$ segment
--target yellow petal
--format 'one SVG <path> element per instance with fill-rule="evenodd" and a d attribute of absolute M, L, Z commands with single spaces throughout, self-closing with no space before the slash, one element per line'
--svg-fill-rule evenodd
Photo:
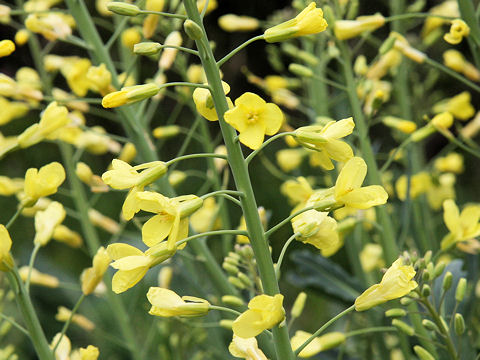
<path fill-rule="evenodd" d="M 346 136 L 352 133 L 355 126 L 354 122 L 352 117 L 345 119 L 333 122 L 332 124 L 322 131 L 325 138 L 332 139 L 338 139 Z"/>
<path fill-rule="evenodd" d="M 143 255 L 143 252 L 136 248 L 130 245 L 123 243 L 113 243 L 115 244 L 110 244 L 107 248 L 107 252 L 109 256 L 112 260 L 116 260 L 129 256 L 139 256 Z"/>
<path fill-rule="evenodd" d="M 240 142 L 253 150 L 258 149 L 262 144 L 264 139 L 265 129 L 265 124 L 258 121 L 251 124 L 248 124 L 242 132 L 240 132 L 239 138 Z"/>
<path fill-rule="evenodd" d="M 272 135 L 276 134 L 279 130 L 284 120 L 284 116 L 282 112 L 278 106 L 272 103 L 268 103 L 265 105 L 265 109 L 261 116 L 262 119 L 265 124 L 265 133 L 268 135 Z"/>
<path fill-rule="evenodd" d="M 115 269 L 128 271 L 143 267 L 147 267 L 151 262 L 148 256 L 146 256 L 142 254 L 143 255 L 137 256 L 131 256 L 123 257 L 120 259 L 115 261 L 110 265 Z"/>
<path fill-rule="evenodd" d="M 343 162 L 347 161 L 353 157 L 353 151 L 350 146 L 346 142 L 338 140 L 332 139 L 322 146 L 324 150 L 328 153 L 329 157 L 337 161 Z"/>
<path fill-rule="evenodd" d="M 342 196 L 354 189 L 360 188 L 363 182 L 367 172 L 367 166 L 365 162 L 362 158 L 358 157 L 354 157 L 349 160 L 341 170 L 336 182 L 335 189 L 335 198 L 337 199 Z"/>
<path fill-rule="evenodd" d="M 367 209 L 374 206 L 381 205 L 387 203 L 388 195 L 383 187 L 378 185 L 373 185 L 356 189 L 355 189 L 339 198 L 335 199 L 344 203 L 348 206 L 359 209 Z"/>
<path fill-rule="evenodd" d="M 443 215 L 444 221 L 449 231 L 455 236 L 459 233 L 460 229 L 460 214 L 458 208 L 453 199 L 446 199 L 443 204 L 444 213 Z"/>
<path fill-rule="evenodd" d="M 145 275 L 148 270 L 148 266 L 144 268 L 140 268 L 128 271 L 124 271 L 120 270 L 115 273 L 112 279 L 112 289 L 116 294 L 121 293 L 127 290 L 137 284 Z"/>

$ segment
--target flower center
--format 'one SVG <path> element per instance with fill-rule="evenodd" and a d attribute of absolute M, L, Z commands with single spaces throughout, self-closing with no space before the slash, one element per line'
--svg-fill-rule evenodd
<path fill-rule="evenodd" d="M 254 111 L 252 111 L 248 113 L 247 118 L 247 122 L 249 123 L 253 123 L 257 122 L 259 116 L 258 112 Z"/>

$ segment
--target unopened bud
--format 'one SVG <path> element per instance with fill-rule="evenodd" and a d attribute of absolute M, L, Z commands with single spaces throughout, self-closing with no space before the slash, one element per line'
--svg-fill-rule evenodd
<path fill-rule="evenodd" d="M 334 28 L 335 24 L 335 17 L 333 9 L 328 5 L 324 5 L 322 9 L 323 9 L 324 17 L 328 24 L 330 28 Z"/>
<path fill-rule="evenodd" d="M 232 306 L 242 306 L 244 305 L 244 301 L 240 298 L 236 296 L 228 295 L 226 295 L 221 297 L 221 299 L 224 304 Z"/>
<path fill-rule="evenodd" d="M 184 22 L 184 29 L 187 35 L 193 40 L 198 40 L 203 36 L 203 32 L 201 27 L 196 23 L 189 19 Z"/>
<path fill-rule="evenodd" d="M 457 336 L 461 336 L 465 331 L 465 323 L 464 319 L 462 315 L 458 313 L 455 314 L 454 323 L 454 329 Z"/>
<path fill-rule="evenodd" d="M 427 271 L 429 270 L 425 270 L 422 275 L 422 280 L 425 282 L 429 281 L 431 277 L 429 272 Z"/>
<path fill-rule="evenodd" d="M 220 326 L 225 329 L 230 330 L 232 329 L 233 320 L 222 319 L 219 323 Z"/>
<path fill-rule="evenodd" d="M 413 328 L 401 320 L 395 319 L 393 320 L 392 321 L 392 325 L 402 332 L 409 336 L 413 336 L 415 332 Z"/>
<path fill-rule="evenodd" d="M 446 263 L 442 262 L 436 265 L 434 269 L 434 278 L 436 278 L 440 276 L 443 272 L 446 266 Z"/>
<path fill-rule="evenodd" d="M 402 317 L 406 315 L 406 311 L 404 309 L 398 308 L 392 308 L 394 309 L 390 309 L 385 312 L 385 316 L 388 317 Z"/>
<path fill-rule="evenodd" d="M 380 47 L 379 49 L 379 53 L 380 55 L 384 55 L 394 47 L 396 39 L 394 36 L 391 36 L 387 38 Z"/>
<path fill-rule="evenodd" d="M 408 297 L 404 297 L 400 299 L 400 303 L 405 306 L 410 304 L 414 301 L 410 298 Z"/>
<path fill-rule="evenodd" d="M 135 5 L 122 2 L 110 2 L 108 3 L 107 4 L 107 9 L 112 12 L 119 15 L 130 16 L 135 16 L 137 15 L 142 11 Z"/>
<path fill-rule="evenodd" d="M 300 316 L 303 311 L 307 297 L 307 294 L 304 292 L 300 292 L 295 300 L 291 310 L 291 314 L 292 318 L 296 318 L 300 317 Z"/>
<path fill-rule="evenodd" d="M 179 134 L 180 132 L 180 127 L 177 125 L 167 125 L 169 126 L 164 126 L 158 127 L 153 130 L 153 136 L 156 138 L 165 139 L 173 137 Z"/>
<path fill-rule="evenodd" d="M 464 278 L 460 278 L 456 290 L 455 298 L 457 302 L 461 302 L 464 298 L 466 290 L 467 282 L 468 281 Z"/>
<path fill-rule="evenodd" d="M 246 287 L 252 287 L 253 285 L 253 284 L 250 278 L 245 274 L 241 272 L 240 271 L 237 275 L 238 278 L 244 283 Z"/>
<path fill-rule="evenodd" d="M 160 43 L 156 42 L 143 42 L 135 44 L 133 50 L 135 54 L 148 56 L 149 55 L 154 55 L 160 52 L 162 46 Z"/>
<path fill-rule="evenodd" d="M 440 333 L 440 331 L 438 327 L 433 321 L 427 319 L 423 319 L 425 320 L 422 320 L 422 324 L 426 329 L 430 331 L 434 331 L 438 333 Z"/>
<path fill-rule="evenodd" d="M 289 71 L 296 75 L 300 77 L 305 77 L 309 78 L 313 76 L 313 71 L 309 68 L 300 64 L 292 63 L 289 66 Z"/>
<path fill-rule="evenodd" d="M 168 289 L 170 285 L 173 274 L 173 270 L 171 266 L 163 266 L 160 271 L 158 277 L 158 279 L 159 287 Z"/>
<path fill-rule="evenodd" d="M 232 275 L 236 275 L 239 271 L 239 270 L 236 266 L 226 262 L 223 262 L 222 267 L 222 268 L 230 274 Z"/>
<path fill-rule="evenodd" d="M 431 293 L 431 289 L 429 285 L 428 284 L 424 284 L 421 292 L 423 297 L 428 297 Z"/>
<path fill-rule="evenodd" d="M 234 286 L 241 290 L 245 289 L 245 285 L 244 284 L 241 280 L 236 277 L 232 276 L 229 276 L 228 279 L 229 282 Z"/>
<path fill-rule="evenodd" d="M 431 250 L 429 250 L 425 253 L 424 257 L 425 263 L 429 263 L 431 259 L 433 254 Z"/>
<path fill-rule="evenodd" d="M 418 345 L 417 344 L 414 348 L 415 353 L 416 353 L 420 360 L 435 360 L 435 359 L 427 350 L 422 347 Z"/>
<path fill-rule="evenodd" d="M 445 291 L 448 291 L 452 285 L 453 277 L 452 273 L 451 272 L 447 272 L 444 276 L 442 285 L 442 289 Z"/>
<path fill-rule="evenodd" d="M 254 253 L 252 247 L 247 245 L 247 246 L 242 247 L 241 252 L 241 253 L 244 257 L 244 258 L 248 259 L 252 259 L 254 257 Z"/>

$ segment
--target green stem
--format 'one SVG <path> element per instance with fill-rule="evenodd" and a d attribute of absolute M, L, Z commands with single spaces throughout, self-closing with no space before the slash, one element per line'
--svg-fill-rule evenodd
<path fill-rule="evenodd" d="M 312 206 L 310 206 L 303 209 L 297 211 L 286 218 L 265 232 L 265 237 L 268 238 L 272 233 L 276 231 L 283 226 L 288 223 L 295 217 L 307 211 L 312 210 L 315 208 Z"/>
<path fill-rule="evenodd" d="M 274 268 L 267 241 L 264 236 L 263 226 L 258 213 L 257 206 L 250 179 L 247 166 L 239 143 L 235 140 L 236 134 L 234 129 L 224 121 L 223 116 L 228 109 L 228 104 L 224 93 L 218 68 L 196 5 L 195 0 L 185 0 L 184 3 L 188 17 L 201 27 L 203 34 L 202 38 L 196 41 L 203 67 L 209 84 L 211 88 L 211 92 L 228 154 L 228 159 L 237 188 L 245 195 L 241 198 L 242 207 L 248 233 L 254 253 L 265 293 L 272 296 L 279 293 L 279 289 L 275 274 Z M 294 356 L 291 347 L 287 328 L 275 326 L 273 330 L 274 342 L 278 360 L 293 360 Z M 220 61 L 220 65 L 231 57 L 235 51 Z M 259 36 L 250 40 L 250 42 L 263 38 Z"/>
<path fill-rule="evenodd" d="M 0 314 L 0 318 L 8 322 L 23 333 L 28 337 L 30 337 L 30 335 L 27 329 L 26 329 L 19 324 L 13 319 L 1 313 Z"/>
<path fill-rule="evenodd" d="M 463 143 L 459 140 L 452 134 L 448 131 L 446 130 L 438 129 L 439 132 L 444 136 L 452 143 L 469 153 L 474 156 L 478 158 L 480 158 L 480 152 L 477 151 L 471 148 Z"/>
<path fill-rule="evenodd" d="M 30 281 L 32 271 L 36 257 L 41 246 L 41 244 L 37 243 L 34 248 L 31 255 L 29 262 L 28 269 L 28 273 L 27 278 L 25 284 L 25 288 L 27 292 L 28 293 L 29 293 Z"/>
<path fill-rule="evenodd" d="M 291 243 L 293 242 L 300 233 L 295 233 L 288 239 L 282 248 L 281 252 L 277 261 L 276 267 L 275 268 L 275 272 L 277 279 L 278 280 L 279 280 L 280 274 L 280 268 L 283 262 L 283 261 L 286 251 Z"/>
<path fill-rule="evenodd" d="M 237 53 L 244 48 L 250 44 L 258 40 L 262 40 L 264 39 L 264 35 L 259 35 L 257 36 L 252 38 L 240 45 L 225 56 L 217 62 L 217 65 L 219 69 L 226 61 L 227 61 Z"/>
<path fill-rule="evenodd" d="M 10 219 L 5 226 L 7 230 L 10 228 L 19 216 L 23 210 L 25 206 L 24 205 L 20 205 L 17 209 L 15 213 Z"/>
<path fill-rule="evenodd" d="M 347 88 L 349 100 L 355 121 L 357 131 L 360 142 L 360 149 L 368 168 L 368 175 L 369 183 L 374 184 L 382 184 L 381 178 L 370 142 L 367 123 L 363 113 L 361 107 L 356 91 L 356 84 L 354 78 L 351 62 L 351 56 L 344 42 L 338 41 L 337 43 L 342 55 L 343 60 L 342 65 Z M 385 206 L 377 206 L 376 211 L 379 222 L 383 229 L 381 240 L 382 249 L 387 264 L 390 264 L 397 259 L 399 251 L 395 241 L 395 236 L 392 223 L 389 215 L 386 210 Z"/>
<path fill-rule="evenodd" d="M 177 14 L 170 13 L 157 11 L 141 10 L 140 14 L 145 15 L 150 14 L 162 16 L 171 18 L 175 18 L 185 20 L 188 18 L 185 15 Z"/>
<path fill-rule="evenodd" d="M 232 313 L 233 314 L 237 316 L 241 315 L 241 313 L 235 310 L 229 308 L 218 306 L 210 305 L 209 308 L 209 310 L 215 310 Z"/>
<path fill-rule="evenodd" d="M 352 331 L 345 334 L 346 337 L 350 337 L 367 334 L 367 333 L 380 332 L 394 331 L 398 331 L 398 329 L 392 326 L 386 327 L 388 326 L 385 326 L 381 327 L 375 327 L 357 330 Z"/>
<path fill-rule="evenodd" d="M 59 337 L 56 343 L 53 348 L 53 349 L 54 354 L 61 341 L 67 330 L 73 319 L 73 318 L 84 299 L 85 299 L 86 295 L 82 293 L 80 297 L 72 310 L 70 315 L 63 327 Z"/>
<path fill-rule="evenodd" d="M 25 289 L 22 281 L 18 273 L 16 265 L 12 271 L 7 273 L 7 274 L 11 287 L 14 291 L 16 300 L 19 306 L 27 329 L 31 340 L 36 351 L 36 354 L 40 360 L 54 360 L 53 353 L 50 348 L 31 301 Z"/>
<path fill-rule="evenodd" d="M 193 55 L 197 56 L 199 55 L 198 51 L 184 47 L 180 46 L 172 45 L 162 45 L 161 48 L 171 48 L 186 52 Z"/>
<path fill-rule="evenodd" d="M 228 234 L 229 235 L 241 235 L 248 236 L 248 232 L 241 230 L 217 230 L 215 231 L 211 231 L 198 234 L 192 235 L 176 243 L 177 247 L 192 240 L 205 237 L 211 236 Z"/>
<path fill-rule="evenodd" d="M 248 165 L 254 157 L 262 150 L 268 145 L 272 142 L 280 138 L 287 136 L 291 136 L 295 135 L 295 132 L 282 132 L 284 133 L 275 134 L 277 135 L 273 136 L 264 142 L 259 148 L 255 150 L 250 154 L 249 154 L 245 160 L 245 161 Z"/>
<path fill-rule="evenodd" d="M 239 196 L 239 197 L 243 195 L 241 192 L 233 190 L 218 190 L 201 196 L 202 199 L 204 200 L 209 197 L 226 194 L 237 196 Z"/>
<path fill-rule="evenodd" d="M 311 342 L 332 324 L 342 317 L 355 310 L 355 305 L 352 305 L 352 306 L 343 311 L 331 319 L 327 322 L 314 333 L 299 347 L 295 350 L 295 354 L 297 355 Z"/>
<path fill-rule="evenodd" d="M 408 13 L 406 14 L 394 15 L 387 17 L 385 17 L 385 23 L 389 22 L 401 20 L 405 20 L 419 18 L 425 18 L 432 17 L 439 18 L 447 20 L 452 20 L 456 18 L 454 17 L 439 15 L 434 15 L 430 13 Z"/>
<path fill-rule="evenodd" d="M 408 138 L 402 142 L 399 146 L 392 151 L 387 160 L 383 165 L 380 170 L 381 173 L 385 172 L 389 167 L 394 160 L 399 151 L 406 147 L 411 141 L 411 140 L 412 139 Z"/>
<path fill-rule="evenodd" d="M 221 154 L 209 153 L 199 153 L 195 154 L 190 154 L 177 157 L 165 163 L 167 167 L 179 161 L 191 159 L 200 158 L 216 158 L 227 159 L 227 156 Z"/>
<path fill-rule="evenodd" d="M 458 80 L 472 89 L 480 93 L 480 86 L 476 85 L 476 84 L 447 67 L 434 60 L 430 58 L 426 57 L 424 60 L 425 63 L 433 67 Z"/>
<path fill-rule="evenodd" d="M 313 75 L 312 78 L 319 81 L 329 85 L 343 91 L 347 91 L 347 88 L 341 84 L 338 83 L 334 81 L 328 79 L 324 77 L 316 76 L 318 75 Z"/>

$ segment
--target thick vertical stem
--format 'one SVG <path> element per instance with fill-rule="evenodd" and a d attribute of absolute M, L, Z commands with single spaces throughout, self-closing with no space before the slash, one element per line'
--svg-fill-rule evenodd
<path fill-rule="evenodd" d="M 203 37 L 196 41 L 200 56 L 211 91 L 212 96 L 219 119 L 220 126 L 228 153 L 228 159 L 237 188 L 244 195 L 240 198 L 252 248 L 254 252 L 265 293 L 269 295 L 279 294 L 279 289 L 275 274 L 273 263 L 258 212 L 257 206 L 246 163 L 244 159 L 240 145 L 235 139 L 235 131 L 223 120 L 223 114 L 229 109 L 222 87 L 219 71 L 205 32 L 196 4 L 193 0 L 186 0 L 184 3 L 188 17 L 203 29 Z M 278 360 L 295 359 L 289 340 L 287 328 L 283 326 L 273 328 L 274 341 Z"/>

